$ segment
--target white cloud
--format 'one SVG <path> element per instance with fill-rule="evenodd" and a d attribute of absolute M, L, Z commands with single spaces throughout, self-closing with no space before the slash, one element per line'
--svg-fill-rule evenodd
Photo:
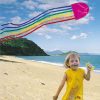
<path fill-rule="evenodd" d="M 35 32 L 35 34 L 42 35 L 54 33 L 52 34 L 63 34 L 64 32 L 65 31 L 60 29 L 54 28 L 50 28 L 46 26 L 45 26 L 43 27 L 42 27 Z"/>
<path fill-rule="evenodd" d="M 83 39 L 87 38 L 88 35 L 85 33 L 80 33 L 80 35 L 74 35 L 70 38 L 73 40 L 79 39 Z"/>
<path fill-rule="evenodd" d="M 36 17 L 38 15 L 42 13 L 38 11 L 37 13 L 36 11 L 31 13 L 30 12 L 29 17 L 33 18 L 31 17 Z"/>
<path fill-rule="evenodd" d="M 88 2 L 87 0 L 69 0 L 70 5 L 71 4 L 79 2 L 89 3 Z"/>
<path fill-rule="evenodd" d="M 44 26 L 45 27 L 41 28 L 34 33 L 36 34 L 43 37 L 47 39 L 51 39 L 52 38 L 49 34 L 50 29 L 48 27 Z"/>
<path fill-rule="evenodd" d="M 1 24 L 2 26 L 3 22 L 3 21 L 0 20 L 0 32 L 2 28 Z"/>
<path fill-rule="evenodd" d="M 70 30 L 70 31 L 74 29 L 72 27 L 67 25 L 68 24 L 61 24 L 60 27 L 61 28 L 65 30 Z"/>
<path fill-rule="evenodd" d="M 53 7 L 52 5 L 48 4 L 43 4 L 39 5 L 39 8 L 45 10 L 46 10 Z"/>
<path fill-rule="evenodd" d="M 0 24 L 2 24 L 3 24 L 3 19 L 4 21 L 5 17 L 0 16 Z M 0 25 L 0 29 L 1 29 L 1 25 Z"/>
<path fill-rule="evenodd" d="M 50 2 L 49 3 L 46 0 L 36 0 L 35 2 L 34 0 L 26 0 L 25 1 L 23 0 L 23 3 L 21 5 L 29 9 L 29 10 L 34 10 L 36 7 L 37 9 L 44 9 L 44 10 L 47 10 L 48 7 L 47 6 L 50 5 Z M 39 2 L 41 2 L 40 4 Z M 46 9 L 44 9 L 45 7 Z M 38 2 L 38 1 L 40 1 Z M 42 7 L 44 7 L 42 8 Z M 51 6 L 50 7 L 51 7 Z M 47 8 L 46 7 L 47 7 Z"/>
<path fill-rule="evenodd" d="M 45 3 L 39 4 L 38 7 L 40 9 L 47 10 L 51 8 L 54 8 L 63 6 L 67 6 L 68 4 L 66 1 L 65 4 L 62 0 L 61 2 L 57 2 L 53 3 L 55 2 Z"/>
<path fill-rule="evenodd" d="M 50 0 L 52 1 L 48 0 L 36 0 L 42 3 L 38 5 L 38 8 L 41 9 L 46 10 L 52 8 L 63 6 L 65 6 L 78 2 L 83 2 L 87 3 L 87 0 L 68 0 L 70 1 L 62 0 Z"/>
<path fill-rule="evenodd" d="M 89 7 L 90 10 L 93 10 L 93 7 Z"/>
<path fill-rule="evenodd" d="M 52 1 L 48 0 L 37 0 L 41 2 L 42 3 L 38 5 L 38 8 L 41 9 L 46 10 L 52 8 L 64 6 L 66 6 L 76 2 L 81 1 L 86 2 L 86 0 L 72 0 L 68 1 L 64 0 L 50 0 Z"/>
<path fill-rule="evenodd" d="M 22 22 L 22 21 L 21 17 L 17 16 L 14 17 L 10 19 L 12 23 L 14 23 L 18 24 Z"/>
<path fill-rule="evenodd" d="M 47 3 L 51 5 L 51 4 L 56 3 L 62 3 L 67 5 L 70 4 L 78 2 L 83 2 L 87 3 L 89 1 L 85 0 L 67 0 L 69 1 L 63 0 L 36 0 L 42 3 Z"/>
<path fill-rule="evenodd" d="M 46 40 L 47 39 L 51 39 L 52 37 L 49 35 L 45 35 Z"/>
<path fill-rule="evenodd" d="M 0 0 L 0 4 L 8 4 L 16 2 L 16 0 Z"/>
<path fill-rule="evenodd" d="M 60 2 L 58 3 L 67 2 L 66 0 L 65 0 L 36 0 L 43 3 L 55 3 Z"/>
<path fill-rule="evenodd" d="M 78 20 L 73 20 L 68 22 L 64 22 L 68 25 L 73 26 L 80 25 L 89 24 L 89 22 L 95 20 L 95 18 L 90 14 L 88 14 L 88 15 L 83 18 L 82 18 Z"/>
<path fill-rule="evenodd" d="M 22 4 L 22 5 L 31 10 L 34 10 L 37 6 L 38 8 L 38 6 L 37 2 L 31 1 L 33 0 L 27 0 L 29 1 L 24 1 Z"/>
<path fill-rule="evenodd" d="M 76 21 L 76 24 L 87 24 L 91 21 L 96 19 L 95 18 L 89 14 L 87 16 L 81 19 Z"/>
<path fill-rule="evenodd" d="M 14 13 L 14 14 L 18 13 L 18 11 L 13 9 L 14 10 L 10 10 L 9 13 Z"/>
<path fill-rule="evenodd" d="M 48 4 L 53 3 L 64 3 L 68 4 L 69 3 L 70 4 L 78 2 L 86 2 L 87 4 L 87 0 L 66 0 L 68 1 L 64 0 L 36 0 L 43 3 L 50 3 Z"/>
<path fill-rule="evenodd" d="M 51 36 L 52 34 L 63 35 L 67 34 L 66 31 L 60 29 L 54 28 L 50 28 L 46 26 L 45 26 L 43 27 L 42 27 L 34 32 L 34 34 L 44 37 L 47 39 L 51 39 L 52 37 Z M 50 36 L 50 34 L 51 34 L 51 35 Z"/>
<path fill-rule="evenodd" d="M 0 20 L 6 19 L 5 18 L 5 17 L 0 16 Z"/>

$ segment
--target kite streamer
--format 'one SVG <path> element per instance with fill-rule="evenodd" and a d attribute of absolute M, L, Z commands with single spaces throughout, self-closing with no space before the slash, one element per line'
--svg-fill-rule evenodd
<path fill-rule="evenodd" d="M 45 25 L 52 24 L 56 23 L 61 22 L 72 20 L 77 20 L 84 17 L 89 12 L 89 8 L 85 3 L 79 2 L 81 3 L 75 3 L 69 6 L 67 6 L 55 8 L 50 9 L 46 11 L 31 19 L 25 22 L 20 24 L 8 23 L 1 25 L 2 29 L 1 27 L 0 34 L 0 42 L 4 41 L 9 39 L 20 38 L 29 34 L 35 31 L 41 27 Z"/>

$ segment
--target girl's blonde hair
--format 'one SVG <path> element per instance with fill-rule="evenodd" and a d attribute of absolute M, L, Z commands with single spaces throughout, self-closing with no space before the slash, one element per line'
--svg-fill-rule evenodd
<path fill-rule="evenodd" d="M 78 53 L 72 53 L 74 52 L 67 54 L 66 58 L 65 59 L 64 64 L 65 68 L 70 68 L 69 63 L 70 56 L 71 57 L 78 57 L 79 61 L 80 59 L 80 57 Z"/>

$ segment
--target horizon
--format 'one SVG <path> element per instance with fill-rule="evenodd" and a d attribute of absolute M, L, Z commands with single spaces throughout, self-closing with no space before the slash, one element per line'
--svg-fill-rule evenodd
<path fill-rule="evenodd" d="M 76 52 L 80 54 L 88 54 L 92 55 L 90 54 L 96 55 L 100 55 L 100 53 L 94 53 L 90 52 L 92 53 L 88 52 L 80 52 L 74 51 L 75 52 Z M 69 51 L 61 50 L 63 51 L 59 50 L 57 50 L 47 51 L 43 50 L 46 52 L 49 52 L 60 51 L 63 53 L 66 53 L 71 51 Z M 73 52 L 73 51 L 72 51 L 72 52 Z"/>
<path fill-rule="evenodd" d="M 99 45 L 100 37 L 99 30 L 100 22 L 99 24 L 100 19 L 99 18 L 100 14 L 98 13 L 99 11 L 99 7 L 100 1 L 94 0 L 96 1 L 91 0 L 87 1 L 88 0 L 68 0 L 70 1 L 62 0 L 51 0 L 53 1 L 45 0 L 24 0 L 26 1 L 20 0 L 0 0 L 0 12 L 1 10 L 0 17 L 0 25 L 10 22 L 17 24 L 22 23 L 26 21 L 47 10 L 51 8 L 60 7 L 64 6 L 69 5 L 76 2 L 84 2 L 89 5 L 90 10 L 89 14 L 85 17 L 79 20 L 75 20 L 71 21 L 58 23 L 50 25 L 44 26 L 31 34 L 30 34 L 24 37 L 26 38 L 33 41 L 34 42 L 45 51 L 52 51 L 56 50 L 65 51 L 75 51 L 83 53 L 85 52 L 87 53 L 100 54 L 100 46 L 97 45 Z"/>

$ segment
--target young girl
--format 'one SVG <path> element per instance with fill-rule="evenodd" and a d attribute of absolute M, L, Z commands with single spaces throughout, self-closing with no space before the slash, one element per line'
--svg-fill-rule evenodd
<path fill-rule="evenodd" d="M 84 69 L 80 68 L 79 69 L 80 63 L 80 58 L 78 54 L 74 53 L 70 53 L 66 58 L 65 63 L 65 67 L 66 65 L 67 69 L 64 74 L 63 78 L 59 87 L 55 95 L 54 97 L 53 95 L 53 100 L 57 100 L 59 94 L 63 87 L 66 81 L 67 85 L 66 91 L 63 97 L 62 96 L 62 100 L 83 100 L 83 81 L 84 79 L 89 80 L 90 80 L 90 74 L 92 67 L 92 65 L 88 65 L 87 68 L 87 73 L 85 73 Z"/>

